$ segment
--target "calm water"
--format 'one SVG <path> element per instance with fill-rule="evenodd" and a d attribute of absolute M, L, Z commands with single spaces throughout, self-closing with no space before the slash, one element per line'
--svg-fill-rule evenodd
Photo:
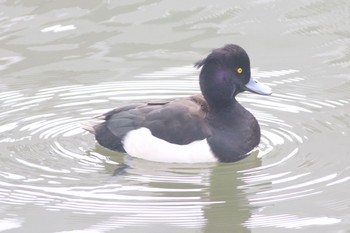
<path fill-rule="evenodd" d="M 139 0 L 72 1 L 0 0 L 0 196 L 0 232 L 150 232 L 154 233 L 173 232 L 350 232 L 350 145 L 350 5 L 349 1 L 308 0 L 292 1 L 201 1 L 191 0 L 181 3 L 174 1 Z M 270 86 L 275 93 L 268 98 L 247 93 L 239 96 L 240 102 L 258 118 L 262 128 L 262 140 L 258 149 L 247 159 L 231 164 L 203 164 L 197 165 L 163 164 L 134 159 L 105 149 L 96 144 L 92 135 L 82 131 L 76 123 L 115 107 L 143 100 L 187 96 L 199 92 L 197 77 L 199 72 L 191 66 L 211 50 L 227 43 L 238 43 L 250 53 L 254 76 Z"/>

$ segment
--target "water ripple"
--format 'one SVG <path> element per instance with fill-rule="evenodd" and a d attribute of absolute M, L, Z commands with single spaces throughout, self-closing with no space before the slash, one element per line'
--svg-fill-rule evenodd
<path fill-rule="evenodd" d="M 300 217 L 293 215 L 284 214 L 284 215 L 267 216 L 261 215 L 254 215 L 250 220 L 245 223 L 245 225 L 251 228 L 259 226 L 260 227 L 271 227 L 271 226 L 280 228 L 293 229 L 299 229 L 303 227 L 312 226 L 323 226 L 335 224 L 341 222 L 341 219 L 325 217 Z"/>
<path fill-rule="evenodd" d="M 328 109 L 346 108 L 350 102 L 347 98 L 321 100 L 293 92 L 283 93 L 276 92 L 270 97 L 261 97 L 251 94 L 243 94 L 238 97 L 239 101 L 256 116 L 261 126 L 261 143 L 249 158 L 235 164 L 205 165 L 167 165 L 133 159 L 122 154 L 109 151 L 97 145 L 92 136 L 79 128 L 78 122 L 107 111 L 112 108 L 137 101 L 153 99 L 181 97 L 199 93 L 198 81 L 194 79 L 198 71 L 188 67 L 175 67 L 137 76 L 145 80 L 111 82 L 94 85 L 73 85 L 41 89 L 34 93 L 29 90 L 6 92 L 0 93 L 0 108 L 5 109 L 0 114 L 0 131 L 5 133 L 1 135 L 0 144 L 7 155 L 3 159 L 4 166 L 8 168 L 0 171 L 0 203 L 12 205 L 24 205 L 30 203 L 47 208 L 51 211 L 61 211 L 68 210 L 88 214 L 99 212 L 116 214 L 110 219 L 109 225 L 102 223 L 93 226 L 97 229 L 110 227 L 112 229 L 133 224 L 141 226 L 147 223 L 166 223 L 189 227 L 196 227 L 204 225 L 206 221 L 205 212 L 210 207 L 219 211 L 231 200 L 224 196 L 220 198 L 212 195 L 216 192 L 237 192 L 237 199 L 243 201 L 238 205 L 259 207 L 273 203 L 303 199 L 317 195 L 322 195 L 328 187 L 343 184 L 349 181 L 349 177 L 333 169 L 323 170 L 324 164 L 317 162 L 317 157 L 304 144 L 312 142 L 313 135 L 326 132 L 335 133 L 344 127 L 350 125 L 341 115 L 334 116 Z M 294 228 L 315 224 L 319 219 L 282 216 L 291 221 L 287 225 L 279 218 L 253 215 L 245 223 L 247 227 L 271 225 L 273 221 L 278 221 L 277 227 Z M 279 71 L 255 71 L 255 76 L 273 81 L 280 80 L 273 85 L 288 85 L 292 82 L 301 82 L 296 70 L 288 69 Z M 215 182 L 221 182 L 222 177 L 231 177 L 237 183 L 231 184 L 230 188 L 220 186 L 214 191 Z M 307 120 L 299 123 L 299 116 Z M 177 77 L 168 74 L 179 72 Z M 329 225 L 337 220 L 329 219 Z M 10 143 L 21 141 L 17 146 Z M 318 121 L 319 115 L 325 118 Z M 165 79 L 159 82 L 160 77 Z"/>

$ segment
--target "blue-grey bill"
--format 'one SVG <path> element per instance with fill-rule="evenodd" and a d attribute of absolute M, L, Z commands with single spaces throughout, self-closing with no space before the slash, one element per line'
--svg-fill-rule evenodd
<path fill-rule="evenodd" d="M 245 86 L 246 90 L 251 92 L 263 95 L 271 95 L 272 93 L 271 89 L 267 86 L 263 84 L 258 82 L 258 81 L 253 78 L 250 78 L 250 80 Z"/>

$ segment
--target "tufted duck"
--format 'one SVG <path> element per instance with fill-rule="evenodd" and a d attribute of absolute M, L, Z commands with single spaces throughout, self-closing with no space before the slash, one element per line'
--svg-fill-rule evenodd
<path fill-rule="evenodd" d="M 233 162 L 245 158 L 249 152 L 259 144 L 260 138 L 260 127 L 254 116 L 234 99 L 239 92 L 248 91 L 263 95 L 271 95 L 270 88 L 258 82 L 251 77 L 250 60 L 244 49 L 237 45 L 230 44 L 221 48 L 215 49 L 204 59 L 194 64 L 198 68 L 202 68 L 199 77 L 200 88 L 203 95 L 196 95 L 185 98 L 181 98 L 131 105 L 117 108 L 95 118 L 105 120 L 101 124 L 93 125 L 88 122 L 82 122 L 82 127 L 93 134 L 101 145 L 109 149 L 127 153 L 134 157 L 160 162 L 185 163 L 214 162 Z"/>

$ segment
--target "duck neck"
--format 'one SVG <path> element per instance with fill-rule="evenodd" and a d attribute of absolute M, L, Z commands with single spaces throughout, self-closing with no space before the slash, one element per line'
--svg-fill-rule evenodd
<path fill-rule="evenodd" d="M 207 100 L 207 101 L 209 108 L 209 112 L 211 113 L 218 114 L 218 113 L 222 114 L 234 112 L 235 108 L 240 104 L 235 100 L 237 99 L 233 98 L 229 101 L 223 102 L 211 102 Z"/>

